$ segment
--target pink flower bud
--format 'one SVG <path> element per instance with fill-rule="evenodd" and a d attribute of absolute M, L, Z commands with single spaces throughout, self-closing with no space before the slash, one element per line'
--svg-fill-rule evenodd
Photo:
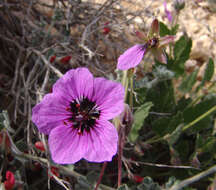
<path fill-rule="evenodd" d="M 39 150 L 43 152 L 45 151 L 45 149 L 44 145 L 41 141 L 37 141 L 35 144 L 35 147 Z"/>

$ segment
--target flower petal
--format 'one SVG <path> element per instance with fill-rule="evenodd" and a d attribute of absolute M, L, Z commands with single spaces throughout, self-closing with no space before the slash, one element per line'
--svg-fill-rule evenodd
<path fill-rule="evenodd" d="M 108 120 L 113 118 L 118 115 L 123 111 L 124 107 L 124 90 L 123 86 L 119 83 L 107 80 L 103 78 L 95 78 L 94 83 L 94 94 L 91 99 L 92 101 L 96 102 L 97 106 L 98 106 L 100 111 L 101 111 L 100 116 L 100 118 Z"/>
<path fill-rule="evenodd" d="M 167 9 L 167 3 L 165 0 L 163 4 L 164 6 L 164 10 L 167 18 L 170 23 L 172 23 L 172 18 L 173 20 L 171 12 Z"/>
<path fill-rule="evenodd" d="M 165 46 L 169 44 L 169 43 L 173 43 L 175 39 L 175 36 L 169 35 L 165 36 L 160 38 L 159 47 Z"/>
<path fill-rule="evenodd" d="M 66 96 L 71 100 L 79 98 L 80 99 L 84 96 L 90 98 L 92 94 L 93 90 L 93 77 L 92 75 L 87 68 L 80 68 L 76 69 L 71 69 L 58 80 L 53 87 L 53 92 L 60 92 L 58 91 L 64 92 L 65 96 Z"/>
<path fill-rule="evenodd" d="M 61 93 L 52 93 L 44 96 L 44 97 L 40 103 L 33 107 L 32 112 L 32 120 L 37 127 L 40 132 L 45 134 L 49 134 L 51 130 L 63 122 L 68 116 L 67 117 L 68 112 L 66 110 L 69 104 L 69 102 L 63 98 L 60 94 Z"/>
<path fill-rule="evenodd" d="M 142 45 L 138 44 L 134 46 L 125 51 L 118 59 L 118 63 L 117 68 L 120 70 L 125 70 L 136 67 L 141 61 L 146 51 L 146 48 L 145 50 L 144 45 Z"/>
<path fill-rule="evenodd" d="M 113 156 L 116 154 L 117 150 L 118 138 L 118 134 L 116 128 L 108 121 L 99 120 L 98 123 L 93 130 L 92 129 L 88 135 L 87 134 L 88 139 L 87 142 L 88 142 L 86 146 L 88 147 L 86 152 L 84 156 L 85 159 L 91 162 L 98 162 L 111 161 Z"/>
<path fill-rule="evenodd" d="M 49 136 L 48 143 L 49 141 L 49 146 L 51 154 L 53 161 L 59 164 L 72 164 L 82 159 L 86 151 L 86 146 L 88 146 L 87 141 L 87 140 L 85 132 L 84 135 L 79 135 L 76 129 L 74 129 L 70 126 L 61 125 L 52 130 Z"/>
<path fill-rule="evenodd" d="M 159 23 L 157 19 L 154 19 L 151 24 L 151 27 L 149 31 L 148 36 L 150 38 L 157 36 L 159 36 Z"/>
<path fill-rule="evenodd" d="M 77 130 L 67 126 L 59 126 L 52 130 L 49 136 L 49 145 L 53 161 L 59 164 L 72 164 L 78 161 L 83 158 L 89 161 L 94 162 L 98 162 L 111 161 L 114 154 L 116 154 L 117 150 L 118 135 L 116 130 L 114 126 L 110 122 L 106 121 L 98 121 L 98 124 L 89 132 L 84 131 L 82 135 L 78 134 Z"/>

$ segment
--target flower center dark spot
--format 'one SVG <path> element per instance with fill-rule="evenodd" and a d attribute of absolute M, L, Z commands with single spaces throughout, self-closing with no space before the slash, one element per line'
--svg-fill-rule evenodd
<path fill-rule="evenodd" d="M 156 37 L 149 39 L 146 44 L 145 44 L 147 48 L 152 48 L 157 47 L 159 43 L 159 39 Z"/>
<path fill-rule="evenodd" d="M 72 123 L 72 127 L 78 130 L 78 134 L 83 134 L 84 130 L 87 132 L 90 132 L 91 128 L 92 130 L 96 123 L 97 118 L 98 120 L 100 115 L 100 110 L 98 110 L 96 103 L 89 100 L 87 99 L 89 98 L 84 98 L 81 100 L 74 100 L 71 102 L 70 103 L 70 107 L 66 109 L 71 112 L 71 116 L 69 119 L 70 123 Z"/>

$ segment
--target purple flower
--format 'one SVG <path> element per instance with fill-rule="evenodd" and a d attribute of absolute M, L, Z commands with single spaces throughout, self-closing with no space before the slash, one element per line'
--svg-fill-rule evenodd
<path fill-rule="evenodd" d="M 53 161 L 60 164 L 69 164 L 74 163 L 83 158 L 92 162 L 98 162 L 111 161 L 117 150 L 118 135 L 116 129 L 111 122 L 108 121 L 121 113 L 124 108 L 124 89 L 121 84 L 101 78 L 93 78 L 92 74 L 86 68 L 70 69 L 66 74 L 55 83 L 53 87 L 53 93 L 47 94 L 40 103 L 35 106 L 32 111 L 32 120 L 36 125 L 40 132 L 49 135 L 49 147 Z"/>
<path fill-rule="evenodd" d="M 167 18 L 170 23 L 172 23 L 172 19 L 173 20 L 171 12 L 167 9 L 167 4 L 165 0 L 163 4 L 164 6 L 164 10 Z"/>
<path fill-rule="evenodd" d="M 144 45 L 139 44 L 135 45 L 130 48 L 121 55 L 120 56 L 118 59 L 118 63 L 117 68 L 121 70 L 127 70 L 127 69 L 136 67 L 141 61 L 146 52 L 146 50 L 145 45 Z"/>
<path fill-rule="evenodd" d="M 159 36 L 159 23 L 157 19 L 154 19 L 152 23 L 147 37 L 145 37 L 145 43 L 143 44 L 137 44 L 133 46 L 124 52 L 118 59 L 118 63 L 117 68 L 120 70 L 128 70 L 128 69 L 136 67 L 141 61 L 145 54 L 149 51 L 151 51 L 155 58 L 156 59 L 162 63 L 166 63 L 167 62 L 166 57 L 163 50 L 164 46 L 165 46 L 170 43 L 174 42 L 174 36 L 169 36 L 169 35 L 162 37 Z"/>

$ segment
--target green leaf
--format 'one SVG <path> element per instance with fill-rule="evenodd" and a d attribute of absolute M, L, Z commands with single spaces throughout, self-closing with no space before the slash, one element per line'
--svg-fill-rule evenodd
<path fill-rule="evenodd" d="M 159 22 L 160 30 L 160 36 L 162 37 L 168 35 L 172 34 L 171 33 L 171 32 L 165 24 L 161 22 Z"/>
<path fill-rule="evenodd" d="M 206 66 L 203 78 L 200 84 L 196 89 L 196 92 L 198 92 L 200 88 L 204 86 L 206 81 L 210 81 L 212 78 L 214 74 L 214 63 L 212 59 L 213 58 L 210 58 L 208 64 Z"/>
<path fill-rule="evenodd" d="M 202 81 L 203 85 L 206 81 L 210 81 L 212 78 L 214 74 L 214 63 L 212 59 L 213 58 L 210 58 L 208 64 L 206 66 L 204 76 Z"/>
<path fill-rule="evenodd" d="M 198 136 L 196 142 L 196 151 L 202 153 L 207 152 L 214 153 L 216 151 L 215 148 L 216 144 L 216 140 L 215 137 L 208 137 L 208 138 L 204 140 L 201 136 Z"/>
<path fill-rule="evenodd" d="M 191 74 L 185 77 L 182 82 L 180 86 L 179 85 L 179 90 L 185 93 L 186 93 L 190 92 L 193 86 L 196 82 L 197 75 L 198 73 L 198 69 L 196 70 Z"/>
<path fill-rule="evenodd" d="M 119 186 L 117 190 L 129 190 L 128 186 L 125 184 L 121 185 L 120 188 Z"/>
<path fill-rule="evenodd" d="M 173 111 L 174 111 L 175 105 L 175 97 L 173 85 L 172 80 L 165 80 L 167 81 L 162 81 L 157 84 L 157 85 L 150 89 L 149 90 L 146 97 L 146 101 L 151 101 L 154 105 L 154 112 L 169 113 Z"/>
<path fill-rule="evenodd" d="M 174 176 L 170 176 L 172 177 L 169 177 L 168 181 L 165 185 L 166 190 L 167 189 L 170 188 L 174 185 L 176 185 L 181 181 L 177 180 Z"/>
<path fill-rule="evenodd" d="M 176 35 L 177 32 L 179 27 L 179 24 L 177 24 L 173 27 L 172 28 L 170 34 L 172 35 Z"/>
<path fill-rule="evenodd" d="M 177 76 L 182 75 L 184 72 L 184 64 L 189 58 L 191 50 L 192 44 L 192 40 L 189 38 L 185 36 L 183 36 L 175 43 L 174 48 L 174 60 L 173 64 L 168 67 L 172 67 L 170 69 L 176 72 Z"/>
<path fill-rule="evenodd" d="M 214 106 L 216 105 L 216 97 L 214 96 L 206 96 L 204 100 L 192 107 L 187 108 L 183 113 L 184 121 L 185 124 L 188 124 L 196 119 L 200 116 L 205 113 Z M 193 132 L 197 132 L 201 130 L 209 128 L 211 125 L 212 127 L 211 123 L 213 120 L 212 121 L 212 116 L 215 112 L 207 116 L 195 124 L 191 129 Z"/>
<path fill-rule="evenodd" d="M 167 134 L 171 134 L 183 120 L 183 117 L 181 112 L 178 112 L 177 114 L 172 117 L 163 117 L 158 119 L 153 122 L 153 129 L 159 136 L 163 136 Z"/>
<path fill-rule="evenodd" d="M 187 44 L 187 40 L 185 36 L 181 36 L 179 40 L 177 41 L 176 42 L 174 46 L 174 58 L 177 59 L 180 57 L 185 48 Z"/>
<path fill-rule="evenodd" d="M 86 178 L 87 177 L 80 176 L 77 180 L 78 183 L 81 187 L 86 189 L 87 190 L 91 190 L 92 189 L 92 185 L 90 184 Z"/>
<path fill-rule="evenodd" d="M 168 140 L 169 145 L 174 145 L 179 138 L 182 132 L 183 124 L 179 124 L 177 128 L 176 127 L 175 131 L 173 131 L 170 135 L 166 136 L 167 142 Z"/>
<path fill-rule="evenodd" d="M 142 105 L 142 106 L 138 108 L 136 112 L 134 114 L 134 122 L 132 126 L 131 131 L 129 135 L 129 139 L 133 142 L 135 142 L 138 136 L 138 133 L 141 128 L 143 125 L 145 118 L 148 116 L 150 108 L 153 106 L 152 102 L 146 102 L 146 103 Z"/>
<path fill-rule="evenodd" d="M 153 182 L 153 180 L 149 177 L 145 177 L 143 180 L 142 184 L 141 184 L 138 186 L 137 187 L 138 190 L 161 190 L 160 186 L 158 184 Z"/>

